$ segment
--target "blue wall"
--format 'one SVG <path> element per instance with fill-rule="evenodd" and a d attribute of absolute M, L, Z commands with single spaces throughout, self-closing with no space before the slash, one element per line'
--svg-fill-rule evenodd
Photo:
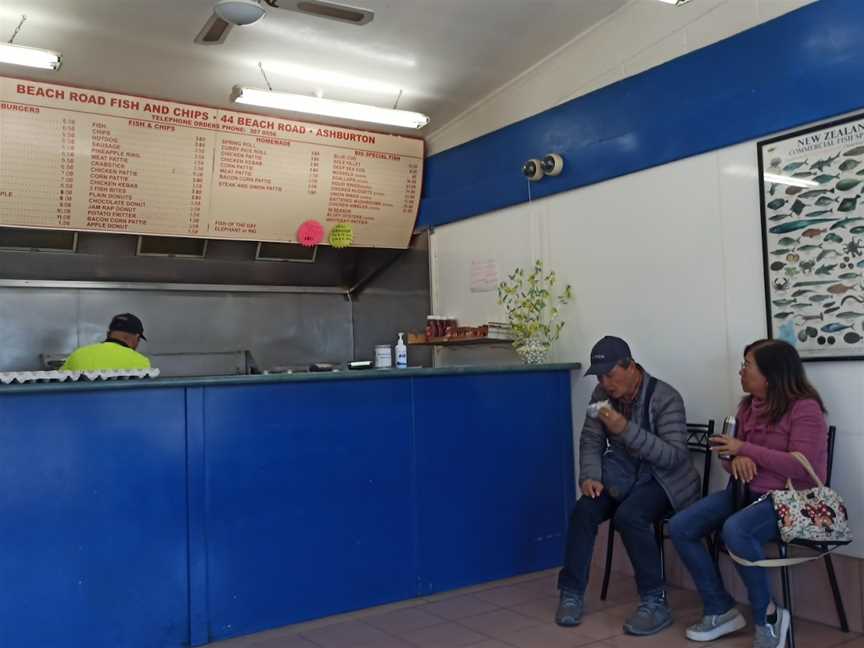
<path fill-rule="evenodd" d="M 0 647 L 167 648 L 191 645 L 559 565 L 568 516 L 575 492 L 568 369 L 501 373 L 371 375 L 367 378 L 272 382 L 251 379 L 252 384 L 178 384 L 168 387 L 134 387 L 49 390 L 31 394 L 0 388 L 0 457 L 0 578 Z"/>
<path fill-rule="evenodd" d="M 861 108 L 864 104 L 864 5 L 861 0 L 822 0 L 742 33 L 429 158 L 425 166 L 424 191 L 418 225 L 435 226 L 527 201 L 526 181 L 520 171 L 523 161 L 552 152 L 562 153 L 566 161 L 563 174 L 531 184 L 533 199 L 585 186 Z"/>

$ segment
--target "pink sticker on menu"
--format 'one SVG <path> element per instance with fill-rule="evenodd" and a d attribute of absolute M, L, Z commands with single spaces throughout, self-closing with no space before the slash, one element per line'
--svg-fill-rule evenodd
<path fill-rule="evenodd" d="M 306 247 L 312 247 L 319 244 L 323 240 L 324 234 L 324 229 L 320 222 L 313 220 L 307 220 L 300 225 L 297 232 L 297 239 L 300 244 Z"/>

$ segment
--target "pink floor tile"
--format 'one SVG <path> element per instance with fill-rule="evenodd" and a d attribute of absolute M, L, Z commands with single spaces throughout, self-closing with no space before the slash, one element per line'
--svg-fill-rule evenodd
<path fill-rule="evenodd" d="M 506 641 L 510 634 L 515 631 L 524 628 L 540 625 L 541 620 L 518 613 L 512 610 L 501 609 L 495 611 L 476 616 L 465 618 L 459 621 L 459 623 L 475 631 L 497 639 Z"/>
<path fill-rule="evenodd" d="M 490 638 L 452 621 L 442 624 L 404 634 L 402 638 L 422 648 L 458 648 L 482 642 Z"/>
<path fill-rule="evenodd" d="M 597 634 L 596 628 L 578 626 L 574 628 L 563 628 L 550 623 L 519 630 L 513 632 L 505 639 L 506 643 L 510 644 L 519 648 L 573 648 L 596 643 L 602 638 L 604 633 Z"/>
<path fill-rule="evenodd" d="M 510 586 L 498 587 L 474 593 L 474 596 L 484 601 L 503 607 L 510 607 L 533 600 L 541 596 L 534 588 L 526 588 L 519 585 L 508 585 Z"/>
<path fill-rule="evenodd" d="M 363 622 L 369 625 L 392 635 L 400 635 L 412 631 L 436 625 L 446 621 L 442 618 L 417 607 L 410 607 L 396 610 L 378 615 L 374 615 L 363 618 Z"/>
<path fill-rule="evenodd" d="M 347 621 L 302 632 L 301 636 L 324 648 L 352 648 L 362 646 L 376 646 L 390 636 L 378 629 L 359 621 Z"/>
<path fill-rule="evenodd" d="M 445 599 L 440 601 L 419 606 L 419 608 L 427 612 L 447 620 L 455 620 L 488 612 L 499 609 L 499 606 L 471 595 L 464 595 Z"/>

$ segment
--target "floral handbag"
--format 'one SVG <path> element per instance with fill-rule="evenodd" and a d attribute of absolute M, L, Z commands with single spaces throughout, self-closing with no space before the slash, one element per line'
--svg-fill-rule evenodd
<path fill-rule="evenodd" d="M 840 495 L 830 488 L 825 486 L 816 474 L 807 458 L 799 452 L 789 453 L 799 461 L 818 487 L 802 490 L 794 490 L 791 479 L 787 480 L 787 490 L 772 490 L 769 494 L 772 499 L 780 535 L 784 543 L 796 543 L 822 548 L 826 545 L 833 545 L 832 550 L 842 545 L 848 544 L 854 540 L 849 526 L 847 509 Z M 814 557 L 770 559 L 757 561 L 748 561 L 729 553 L 736 562 L 749 566 L 774 567 L 794 565 L 820 558 L 824 553 Z"/>

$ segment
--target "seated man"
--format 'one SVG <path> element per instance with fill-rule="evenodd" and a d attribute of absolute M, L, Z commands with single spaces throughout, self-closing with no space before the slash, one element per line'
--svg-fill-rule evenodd
<path fill-rule="evenodd" d="M 148 358 L 137 351 L 140 340 L 146 340 L 141 319 L 130 313 L 114 315 L 109 325 L 105 341 L 98 343 L 80 347 L 71 354 L 60 369 L 62 371 L 92 371 L 116 369 L 125 370 L 147 369 L 151 366 Z"/>
<path fill-rule="evenodd" d="M 596 375 L 599 383 L 592 394 L 591 403 L 608 402 L 596 408 L 596 419 L 590 405 L 581 434 L 579 483 L 582 496 L 577 502 L 570 518 L 564 563 L 559 575 L 560 603 L 555 618 L 560 626 L 575 626 L 581 622 L 592 554 L 598 526 L 613 516 L 634 569 L 636 582 L 641 601 L 635 613 L 626 620 L 623 629 L 630 635 L 651 635 L 669 626 L 673 620 L 666 599 L 659 552 L 652 525 L 667 514 L 687 507 L 699 498 L 700 478 L 689 458 L 684 404 L 680 394 L 668 384 L 651 376 L 633 360 L 628 344 L 621 338 L 606 336 L 593 347 L 588 375 Z"/>

